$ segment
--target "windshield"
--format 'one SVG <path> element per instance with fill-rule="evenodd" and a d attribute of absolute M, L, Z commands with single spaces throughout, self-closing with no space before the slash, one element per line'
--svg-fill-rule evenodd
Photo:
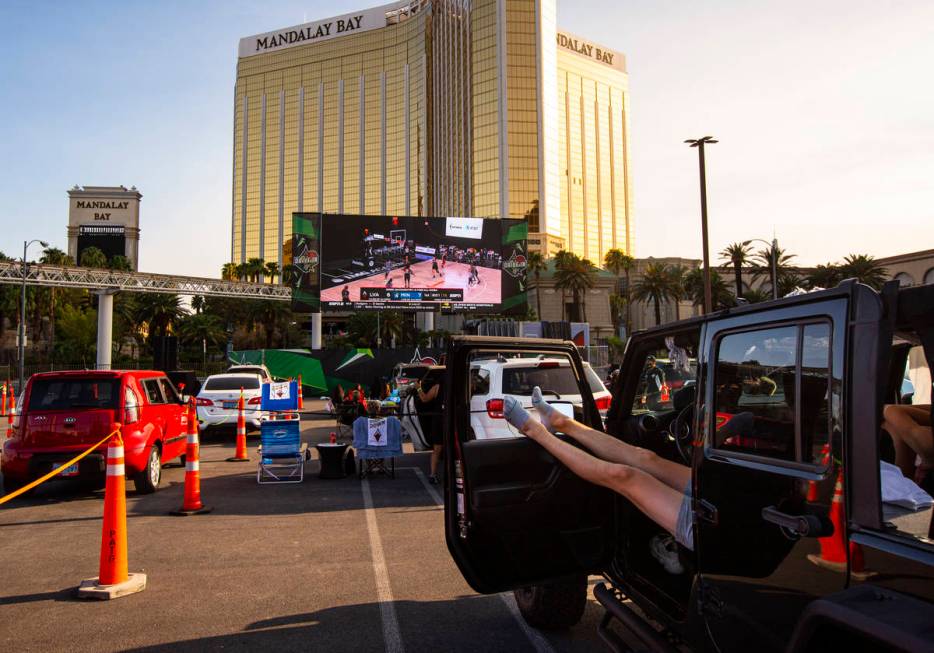
<path fill-rule="evenodd" d="M 227 391 L 243 389 L 258 389 L 260 385 L 259 377 L 234 376 L 218 377 L 210 377 L 206 382 L 202 390 L 213 391 Z"/>
<path fill-rule="evenodd" d="M 119 380 L 114 378 L 101 379 L 77 378 L 54 379 L 46 378 L 33 380 L 28 409 L 32 411 L 55 410 L 64 410 L 76 408 L 109 408 L 113 409 L 118 407 Z"/>
<path fill-rule="evenodd" d="M 539 386 L 544 393 L 556 393 L 561 396 L 568 395 L 579 395 L 580 393 L 575 376 L 570 366 L 556 367 L 534 367 L 508 367 L 503 370 L 503 394 L 530 396 L 535 386 Z M 558 365 L 548 363 L 538 365 Z"/>

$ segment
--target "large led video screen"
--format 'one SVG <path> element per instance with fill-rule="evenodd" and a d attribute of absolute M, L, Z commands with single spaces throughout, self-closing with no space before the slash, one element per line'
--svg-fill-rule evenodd
<path fill-rule="evenodd" d="M 390 309 L 522 313 L 526 306 L 526 273 L 527 223 L 523 220 L 451 217 L 441 218 L 320 214 L 301 214 L 319 219 L 320 285 L 320 304 L 323 309 L 336 311 Z"/>

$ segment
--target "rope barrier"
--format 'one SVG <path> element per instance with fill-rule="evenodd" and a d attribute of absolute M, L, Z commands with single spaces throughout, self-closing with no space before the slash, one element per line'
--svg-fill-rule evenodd
<path fill-rule="evenodd" d="M 109 434 L 100 441 L 88 449 L 47 474 L 19 489 L 0 498 L 0 505 L 1 505 L 27 492 L 53 477 L 58 475 L 65 469 L 75 464 L 82 459 L 98 448 L 120 431 L 116 430 Z"/>

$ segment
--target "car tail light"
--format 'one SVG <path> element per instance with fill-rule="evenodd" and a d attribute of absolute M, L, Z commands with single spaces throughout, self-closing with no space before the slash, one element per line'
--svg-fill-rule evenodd
<path fill-rule="evenodd" d="M 125 388 L 124 403 L 124 424 L 131 424 L 137 422 L 139 419 L 139 401 L 134 391 L 129 386 Z"/>
<path fill-rule="evenodd" d="M 200 397 L 196 397 L 196 406 L 214 406 L 214 402 L 212 400 Z"/>
<path fill-rule="evenodd" d="M 486 403 L 487 411 L 490 418 L 499 419 L 504 419 L 504 399 L 489 399 Z"/>
<path fill-rule="evenodd" d="M 612 399 L 612 395 L 607 395 L 595 399 L 596 406 L 598 410 L 609 410 Z"/>
<path fill-rule="evenodd" d="M 560 367 L 560 364 L 557 362 L 540 362 L 537 366 L 538 369 L 555 369 Z"/>
<path fill-rule="evenodd" d="M 262 400 L 262 396 L 257 396 L 249 399 L 247 402 L 248 405 L 260 405 Z"/>

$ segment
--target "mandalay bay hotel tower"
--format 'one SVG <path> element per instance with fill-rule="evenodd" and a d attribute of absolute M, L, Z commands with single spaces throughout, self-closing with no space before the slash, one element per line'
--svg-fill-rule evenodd
<path fill-rule="evenodd" d="M 556 26 L 556 0 L 413 0 L 358 11 L 244 38 L 240 41 L 235 94 L 231 255 L 234 263 L 257 257 L 283 265 L 293 211 L 347 214 L 503 217 L 528 219 L 530 247 L 550 256 L 562 248 L 600 263 L 610 247 L 634 253 L 629 161 L 629 98 L 624 55 Z"/>

